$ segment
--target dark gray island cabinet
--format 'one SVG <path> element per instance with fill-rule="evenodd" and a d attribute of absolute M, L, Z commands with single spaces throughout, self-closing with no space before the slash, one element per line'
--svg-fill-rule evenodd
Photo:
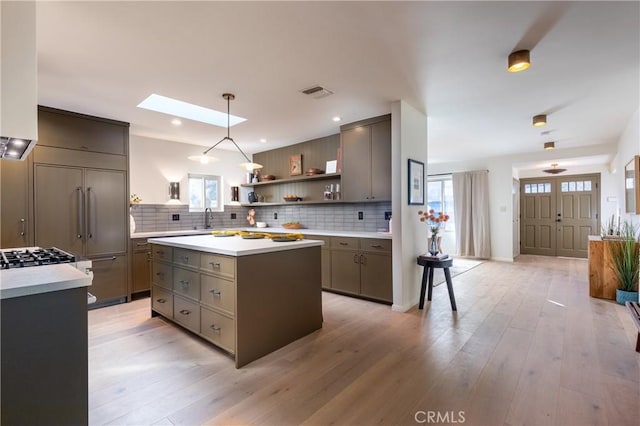
<path fill-rule="evenodd" d="M 79 425 L 88 423 L 88 345 L 87 322 L 87 286 L 91 285 L 93 275 L 84 273 L 67 264 L 60 264 L 26 268 L 0 270 L 0 345 L 0 367 L 1 411 L 0 424 L 5 425 Z"/>
<path fill-rule="evenodd" d="M 308 240 L 277 242 L 267 239 L 244 239 L 239 236 L 220 238 L 210 235 L 160 238 L 148 239 L 151 244 L 152 315 L 162 315 L 234 355 L 236 368 L 243 366 L 321 328 L 322 324 L 321 252 L 322 241 Z"/>

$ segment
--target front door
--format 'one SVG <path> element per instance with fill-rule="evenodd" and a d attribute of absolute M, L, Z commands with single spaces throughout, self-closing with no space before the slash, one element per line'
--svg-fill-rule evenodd
<path fill-rule="evenodd" d="M 600 207 L 599 188 L 600 174 L 521 179 L 521 253 L 587 258 L 588 236 L 599 234 L 599 213 Z"/>

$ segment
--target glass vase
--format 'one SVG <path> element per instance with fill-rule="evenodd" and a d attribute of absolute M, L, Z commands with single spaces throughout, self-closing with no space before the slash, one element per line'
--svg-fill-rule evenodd
<path fill-rule="evenodd" d="M 438 238 L 437 234 L 431 234 L 433 235 L 429 238 L 428 249 L 430 255 L 435 256 L 437 255 L 439 251 L 438 244 Z"/>

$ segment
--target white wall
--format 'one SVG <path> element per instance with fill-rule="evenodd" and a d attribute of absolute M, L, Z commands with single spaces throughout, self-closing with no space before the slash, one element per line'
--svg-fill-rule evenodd
<path fill-rule="evenodd" d="M 462 162 L 429 164 L 429 173 L 447 173 L 487 169 L 489 173 L 491 244 L 492 260 L 513 261 L 513 227 L 512 178 L 520 179 L 520 174 L 514 169 L 514 165 L 537 161 L 549 163 L 560 158 L 576 158 L 588 156 L 614 156 L 616 147 L 615 144 L 597 145 L 565 150 L 543 151 L 536 153 L 523 154 L 489 158 Z M 603 165 L 595 165 L 576 168 L 567 172 L 573 174 L 584 173 L 599 172 L 603 170 Z M 611 194 L 615 177 L 608 174 L 601 177 L 607 184 L 607 189 L 601 192 L 601 196 L 607 196 Z M 609 215 L 612 207 L 603 201 L 603 214 L 605 206 Z"/>
<path fill-rule="evenodd" d="M 216 149 L 209 153 L 219 160 L 206 165 L 187 159 L 188 155 L 200 155 L 206 148 L 201 146 L 131 135 L 130 140 L 130 192 L 141 197 L 144 204 L 163 204 L 168 202 L 169 182 L 180 181 L 180 201 L 188 205 L 188 173 L 216 175 L 223 177 L 223 194 L 224 204 L 230 204 L 230 186 L 237 186 L 246 180 L 246 171 L 237 165 L 245 160 L 239 152 Z"/>
<path fill-rule="evenodd" d="M 417 214 L 418 210 L 424 210 L 425 206 L 408 206 L 408 158 L 425 163 L 425 182 L 426 186 L 427 138 L 427 116 L 404 101 L 399 101 L 392 104 L 392 189 L 393 243 L 393 310 L 404 312 L 414 306 L 418 301 L 422 269 L 416 262 L 416 256 L 426 251 L 427 229 L 424 224 L 420 222 Z"/>

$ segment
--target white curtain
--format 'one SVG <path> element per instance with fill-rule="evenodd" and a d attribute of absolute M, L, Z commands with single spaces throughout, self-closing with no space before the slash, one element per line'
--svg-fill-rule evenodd
<path fill-rule="evenodd" d="M 491 258 L 490 235 L 488 170 L 456 173 L 452 174 L 455 225 L 456 229 L 456 248 L 459 255 L 482 258 Z"/>

